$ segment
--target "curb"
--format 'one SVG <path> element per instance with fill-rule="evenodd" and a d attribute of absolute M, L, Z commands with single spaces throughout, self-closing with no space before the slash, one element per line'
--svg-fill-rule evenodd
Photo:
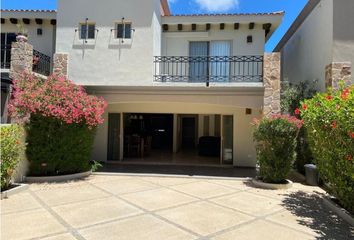
<path fill-rule="evenodd" d="M 254 187 L 260 188 L 274 190 L 288 189 L 292 187 L 293 183 L 293 182 L 289 180 L 285 180 L 288 182 L 284 184 L 280 184 L 266 183 L 262 181 L 260 181 L 256 179 L 252 179 L 252 183 L 256 186 Z"/>
<path fill-rule="evenodd" d="M 52 176 L 34 177 L 26 177 L 25 181 L 29 183 L 37 183 L 56 182 L 63 182 L 72 180 L 76 180 L 80 179 L 85 178 L 92 174 L 92 171 L 89 171 L 80 173 L 73 174 L 56 176 Z"/>
<path fill-rule="evenodd" d="M 332 200 L 327 197 L 324 197 L 323 200 L 325 206 L 334 212 L 339 216 L 345 221 L 352 226 L 354 226 L 354 219 L 348 211 L 341 207 L 337 204 L 332 201 Z"/>
<path fill-rule="evenodd" d="M 16 187 L 10 189 L 3 192 L 1 192 L 1 199 L 8 198 L 8 197 L 19 193 L 23 191 L 28 189 L 28 184 L 24 184 L 20 183 L 21 184 L 15 183 Z"/>

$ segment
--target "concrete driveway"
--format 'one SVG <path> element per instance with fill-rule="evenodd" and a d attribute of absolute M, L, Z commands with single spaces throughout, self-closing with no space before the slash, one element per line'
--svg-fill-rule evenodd
<path fill-rule="evenodd" d="M 50 184 L 31 184 L 28 190 L 1 201 L 1 239 L 37 239 L 56 240 L 85 239 L 89 240 L 100 239 L 164 240 L 213 239 L 217 240 L 254 239 L 302 239 L 354 239 L 354 229 L 324 207 L 321 199 L 322 189 L 296 184 L 289 190 L 263 190 L 254 188 L 245 180 L 185 177 L 170 177 L 93 175 L 85 180 L 66 183 Z"/>

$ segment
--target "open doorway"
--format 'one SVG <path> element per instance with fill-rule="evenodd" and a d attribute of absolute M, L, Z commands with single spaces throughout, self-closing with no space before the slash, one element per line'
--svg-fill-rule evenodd
<path fill-rule="evenodd" d="M 135 113 L 125 113 L 124 116 L 124 151 L 123 155 L 125 159 L 129 160 L 129 158 L 137 159 L 141 158 L 147 158 L 151 156 L 155 152 L 172 153 L 173 143 L 173 114 L 157 114 Z"/>

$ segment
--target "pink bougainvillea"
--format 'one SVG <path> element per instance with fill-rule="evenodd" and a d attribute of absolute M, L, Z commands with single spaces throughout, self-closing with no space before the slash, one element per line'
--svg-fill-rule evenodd
<path fill-rule="evenodd" d="M 60 77 L 53 75 L 44 80 L 34 75 L 24 73 L 21 79 L 14 80 L 14 86 L 13 95 L 9 105 L 9 111 L 12 117 L 18 121 L 21 122 L 28 120 L 31 114 L 39 114 L 43 116 L 57 118 L 69 124 L 76 123 L 82 123 L 86 124 L 90 127 L 94 127 L 103 122 L 102 116 L 107 105 L 106 101 L 102 98 L 100 98 L 87 94 L 82 86 L 77 85 L 70 80 L 64 77 Z"/>

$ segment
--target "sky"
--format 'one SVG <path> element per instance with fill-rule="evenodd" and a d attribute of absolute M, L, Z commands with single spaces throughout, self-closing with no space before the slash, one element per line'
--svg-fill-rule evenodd
<path fill-rule="evenodd" d="M 266 52 L 272 51 L 277 44 L 308 1 L 309 0 L 169 0 L 171 10 L 173 14 L 182 14 L 205 13 L 255 13 L 262 12 L 285 11 L 285 15 L 281 25 L 269 40 L 266 45 Z M 1 0 L 1 9 L 56 9 L 56 0 Z"/>

